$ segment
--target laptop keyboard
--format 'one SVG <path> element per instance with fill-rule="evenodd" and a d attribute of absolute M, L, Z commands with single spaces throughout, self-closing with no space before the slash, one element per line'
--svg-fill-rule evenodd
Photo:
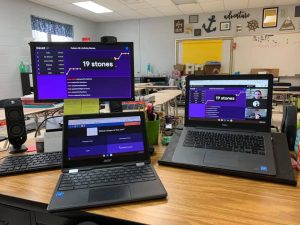
<path fill-rule="evenodd" d="M 0 166 L 0 176 L 10 175 L 13 174 L 17 174 L 26 173 L 34 171 L 40 171 L 44 170 L 60 168 L 61 167 L 62 157 L 62 152 L 48 152 L 44 153 L 30 154 L 24 155 L 20 155 L 10 156 L 6 157 L 4 161 Z"/>
<path fill-rule="evenodd" d="M 63 174 L 60 185 L 58 189 L 60 191 L 72 190 L 86 188 L 90 188 L 106 186 L 133 183 L 149 181 L 155 180 L 156 177 L 151 166 L 149 165 L 145 165 L 141 166 L 116 167 L 108 168 L 96 169 L 85 171 L 81 171 L 77 173 L 69 173 Z"/>
<path fill-rule="evenodd" d="M 209 149 L 238 152 L 249 154 L 265 155 L 264 143 L 263 136 L 259 136 L 239 134 L 221 133 L 202 131 L 188 131 L 188 132 L 184 141 L 183 146 L 186 147 L 204 148 Z"/>

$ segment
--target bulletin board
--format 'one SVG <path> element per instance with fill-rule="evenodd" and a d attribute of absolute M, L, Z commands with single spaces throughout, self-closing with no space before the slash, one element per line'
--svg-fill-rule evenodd
<path fill-rule="evenodd" d="M 279 68 L 279 76 L 293 76 L 296 74 L 300 74 L 300 65 L 299 61 L 300 57 L 300 33 L 283 33 L 281 34 L 271 34 L 257 35 L 238 37 L 234 38 L 234 42 L 236 43 L 236 48 L 233 52 L 234 66 L 233 70 L 238 71 L 242 73 L 249 73 L 252 68 Z"/>
<path fill-rule="evenodd" d="M 217 38 L 190 39 L 176 40 L 176 64 L 204 64 L 208 61 L 217 61 L 221 62 L 221 73 L 231 73 L 232 69 L 232 47 L 233 37 L 219 37 Z"/>

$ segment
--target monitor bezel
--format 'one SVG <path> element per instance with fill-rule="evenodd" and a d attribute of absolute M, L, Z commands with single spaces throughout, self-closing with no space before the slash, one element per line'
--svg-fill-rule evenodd
<path fill-rule="evenodd" d="M 271 128 L 272 106 L 273 79 L 273 75 L 271 74 L 258 75 L 250 74 L 242 74 L 240 75 L 205 75 L 199 76 L 189 75 L 186 79 L 186 96 L 185 119 L 185 126 L 192 127 L 202 127 L 200 126 L 206 127 L 217 128 L 228 129 L 247 130 L 251 130 L 261 132 L 270 132 Z M 266 123 L 260 124 L 259 123 L 253 124 L 248 124 L 244 123 L 242 127 L 240 122 L 221 122 L 201 121 L 189 120 L 189 99 L 190 81 L 193 80 L 232 80 L 268 80 L 269 87 L 268 88 L 268 93 L 267 110 L 267 114 Z"/>
<path fill-rule="evenodd" d="M 31 55 L 32 69 L 33 83 L 34 101 L 37 102 L 59 102 L 66 99 L 72 99 L 70 98 L 63 98 L 59 99 L 55 98 L 51 99 L 39 99 L 38 93 L 38 89 L 35 58 L 34 53 L 35 47 L 46 46 L 71 46 L 78 47 L 82 46 L 84 47 L 99 46 L 103 46 L 126 45 L 129 47 L 131 54 L 130 53 L 131 74 L 130 79 L 131 77 L 131 97 L 125 98 L 127 97 L 121 98 L 99 98 L 100 100 L 105 101 L 129 101 L 134 100 L 135 93 L 134 80 L 134 49 L 133 42 L 118 42 L 111 44 L 107 44 L 99 42 L 30 42 L 29 45 L 30 45 Z M 91 97 L 93 98 L 88 98 L 90 99 L 94 99 L 99 97 Z M 75 98 L 78 99 L 82 99 L 80 98 Z"/>
<path fill-rule="evenodd" d="M 83 167 L 88 167 L 92 166 L 99 165 L 99 167 L 112 165 L 120 163 L 124 163 L 143 162 L 150 161 L 150 155 L 147 136 L 146 134 L 145 117 L 144 112 L 124 112 L 120 113 L 113 113 L 97 114 L 75 115 L 68 115 L 63 117 L 64 124 L 63 127 L 63 154 L 62 167 L 63 169 Z M 88 119 L 101 118 L 124 117 L 129 116 L 139 116 L 141 119 L 141 125 L 140 125 L 142 132 L 144 144 L 144 153 L 142 154 L 131 155 L 121 156 L 113 156 L 109 158 L 95 158 L 80 160 L 69 160 L 68 157 L 68 137 L 67 139 L 68 133 L 68 121 L 75 119 Z"/>

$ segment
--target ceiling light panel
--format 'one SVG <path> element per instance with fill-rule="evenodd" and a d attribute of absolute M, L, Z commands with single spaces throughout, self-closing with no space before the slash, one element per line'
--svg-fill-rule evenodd
<path fill-rule="evenodd" d="M 197 3 L 197 0 L 172 0 L 172 2 L 176 5 L 188 4 Z"/>
<path fill-rule="evenodd" d="M 95 3 L 96 2 L 89 1 L 86 1 L 82 2 L 78 2 L 72 3 L 77 6 L 85 9 L 95 13 L 105 13 L 112 12 L 112 10 L 106 8 L 100 5 Z"/>

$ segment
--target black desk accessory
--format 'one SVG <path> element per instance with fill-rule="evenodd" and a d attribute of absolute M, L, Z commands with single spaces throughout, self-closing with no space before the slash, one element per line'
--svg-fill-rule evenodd
<path fill-rule="evenodd" d="M 0 164 L 0 176 L 12 175 L 15 174 L 28 173 L 30 172 L 46 170 L 59 168 L 61 167 L 62 157 L 62 152 L 49 152 L 45 153 L 31 154 L 9 156 L 5 158 L 3 163 Z"/>
<path fill-rule="evenodd" d="M 166 149 L 162 158 L 157 162 L 161 165 L 172 166 L 201 171 L 218 173 L 223 174 L 242 177 L 246 178 L 284 184 L 295 186 L 297 185 L 297 181 L 295 178 L 295 174 L 293 169 L 291 165 L 290 154 L 289 156 L 288 146 L 285 134 L 279 133 L 272 133 L 273 141 L 273 145 L 275 156 L 275 161 L 277 168 L 277 176 L 271 176 L 255 174 L 236 171 L 223 170 L 219 169 L 203 167 L 172 162 L 172 158 L 179 139 L 180 135 L 182 131 L 177 129 L 174 133 L 170 143 Z"/>
<path fill-rule="evenodd" d="M 23 107 L 22 103 L 20 99 L 9 99 L 4 102 L 5 115 L 7 128 L 7 133 L 9 142 L 11 145 L 9 149 L 9 153 L 18 153 L 23 152 L 27 150 L 27 148 L 24 144 L 27 139 L 27 135 L 25 121 Z"/>

